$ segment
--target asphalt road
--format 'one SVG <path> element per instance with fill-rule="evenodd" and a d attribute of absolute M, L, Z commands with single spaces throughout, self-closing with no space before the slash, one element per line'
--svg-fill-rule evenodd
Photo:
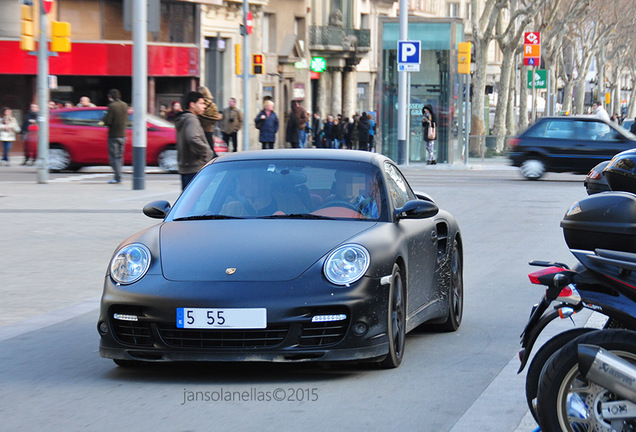
<path fill-rule="evenodd" d="M 146 430 L 163 431 L 263 431 L 388 430 L 529 432 L 537 426 L 528 420 L 523 386 L 525 374 L 517 375 L 519 336 L 531 307 L 540 297 L 541 289 L 528 283 L 529 260 L 548 259 L 573 263 L 558 223 L 571 203 L 585 196 L 581 175 L 553 174 L 538 182 L 524 181 L 516 170 L 497 164 L 471 166 L 474 168 L 412 165 L 402 169 L 416 190 L 430 193 L 439 205 L 457 216 L 464 238 L 465 315 L 461 330 L 450 334 L 420 332 L 408 334 L 404 363 L 394 371 L 348 365 L 328 367 L 292 364 L 190 364 L 158 365 L 140 369 L 123 369 L 98 356 L 97 309 L 105 269 L 112 252 L 125 237 L 154 223 L 139 211 L 146 202 L 159 199 L 175 200 L 181 190 L 178 175 L 148 174 L 145 189 L 133 192 L 129 174 L 122 185 L 108 185 L 109 169 L 89 169 L 76 174 L 54 174 L 48 184 L 37 184 L 33 167 L 0 167 L 0 281 L 0 383 L 0 431 L 35 430 L 58 431 Z M 580 326 L 588 316 L 574 318 Z M 568 321 L 557 326 L 573 326 Z"/>

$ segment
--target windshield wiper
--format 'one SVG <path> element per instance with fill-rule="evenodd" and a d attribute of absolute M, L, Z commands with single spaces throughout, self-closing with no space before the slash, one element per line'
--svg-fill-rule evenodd
<path fill-rule="evenodd" d="M 298 214 L 285 214 L 265 216 L 259 217 L 259 219 L 276 219 L 280 218 L 287 219 L 320 219 L 333 220 L 337 218 L 335 218 L 321 215 L 304 213 Z"/>
<path fill-rule="evenodd" d="M 210 214 L 208 215 L 199 215 L 187 216 L 174 219 L 174 221 L 198 220 L 213 220 L 234 219 L 245 219 L 241 217 L 230 216 L 226 215 Z"/>

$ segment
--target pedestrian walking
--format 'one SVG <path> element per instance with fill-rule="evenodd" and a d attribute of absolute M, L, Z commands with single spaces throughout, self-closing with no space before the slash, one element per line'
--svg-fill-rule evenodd
<path fill-rule="evenodd" d="M 180 102 L 178 101 L 173 101 L 171 105 L 171 109 L 167 112 L 166 117 L 167 120 L 173 122 L 176 118 L 183 110 Z"/>
<path fill-rule="evenodd" d="M 313 145 L 317 148 L 323 148 L 322 138 L 323 130 L 323 126 L 319 111 L 313 112 L 312 125 L 311 127 L 312 131 L 312 137 Z"/>
<path fill-rule="evenodd" d="M 111 89 L 108 94 L 109 104 L 103 119 L 103 123 L 108 127 L 108 145 L 110 165 L 114 172 L 114 178 L 107 183 L 111 184 L 120 184 L 122 180 L 121 175 L 126 138 L 126 129 L 129 117 L 127 104 L 121 100 L 121 95 L 119 90 L 115 89 Z"/>
<path fill-rule="evenodd" d="M 205 111 L 207 106 L 205 98 L 203 94 L 199 92 L 189 92 L 184 97 L 182 105 L 187 108 L 175 117 L 175 124 L 177 132 L 177 147 L 178 169 L 180 175 L 181 175 L 182 189 L 186 187 L 196 174 L 208 161 L 212 159 L 213 155 L 207 140 L 199 118 Z"/>
<path fill-rule="evenodd" d="M 2 110 L 2 119 L 0 125 L 0 140 L 3 145 L 3 162 L 8 166 L 10 165 L 9 158 L 9 153 L 13 143 L 16 141 L 17 135 L 21 130 L 19 125 L 12 113 L 12 109 L 8 107 L 4 107 Z"/>
<path fill-rule="evenodd" d="M 273 149 L 276 136 L 279 126 L 279 121 L 274 109 L 275 105 L 272 100 L 266 100 L 262 109 L 254 120 L 256 128 L 260 131 L 259 136 L 259 141 L 262 145 L 262 149 Z"/>
<path fill-rule="evenodd" d="M 294 101 L 296 102 L 295 106 L 293 110 L 298 119 L 298 127 L 299 141 L 298 143 L 300 148 L 305 148 L 306 146 L 308 134 L 308 114 L 305 108 L 298 101 Z"/>
<path fill-rule="evenodd" d="M 373 117 L 370 113 L 368 113 L 370 126 L 369 129 L 369 136 L 368 151 L 373 152 L 375 152 L 375 145 L 374 141 L 375 135 L 376 123 Z"/>
<path fill-rule="evenodd" d="M 334 119 L 332 115 L 328 115 L 326 120 L 323 125 L 325 143 L 324 148 L 334 148 L 335 128 L 335 124 Z"/>
<path fill-rule="evenodd" d="M 207 141 L 213 154 L 216 158 L 216 154 L 214 150 L 214 133 L 217 123 L 221 118 L 216 104 L 214 103 L 214 99 L 209 89 L 204 86 L 200 86 L 197 91 L 202 94 L 204 98 L 206 107 L 203 113 L 199 117 Z"/>
<path fill-rule="evenodd" d="M 299 118 L 297 114 L 298 106 L 296 101 L 291 101 L 291 109 L 287 116 L 286 123 L 286 129 L 285 138 L 286 142 L 290 143 L 291 148 L 299 148 L 299 130 L 300 126 L 299 122 Z"/>
<path fill-rule="evenodd" d="M 232 143 L 232 151 L 237 152 L 237 134 L 243 125 L 243 115 L 241 111 L 236 108 L 236 99 L 232 97 L 229 100 L 229 106 L 222 111 L 221 129 L 223 141 L 228 145 L 228 151 L 230 151 L 230 143 Z"/>
<path fill-rule="evenodd" d="M 349 132 L 351 147 L 353 149 L 359 149 L 359 133 L 358 128 L 360 117 L 356 112 L 351 120 L 349 128 Z"/>
<path fill-rule="evenodd" d="M 428 155 L 427 164 L 432 165 L 436 164 L 436 159 L 434 155 L 434 146 L 437 135 L 437 125 L 435 116 L 433 110 L 432 105 L 428 104 L 423 107 L 422 114 L 423 139 L 426 144 L 426 148 Z"/>
<path fill-rule="evenodd" d="M 37 117 L 39 110 L 39 106 L 33 102 L 30 106 L 29 110 L 25 116 L 21 129 L 21 136 L 23 145 L 24 157 L 25 158 L 22 165 L 32 165 L 35 161 L 35 149 L 31 146 L 29 141 L 27 139 L 29 132 L 29 126 L 37 124 Z"/>
<path fill-rule="evenodd" d="M 633 124 L 632 122 L 632 124 L 630 128 L 630 132 L 634 134 L 636 134 L 636 117 Z"/>
<path fill-rule="evenodd" d="M 369 149 L 369 131 L 371 127 L 369 116 L 366 112 L 363 112 L 359 120 L 358 127 L 358 131 L 359 149 L 365 151 Z"/>

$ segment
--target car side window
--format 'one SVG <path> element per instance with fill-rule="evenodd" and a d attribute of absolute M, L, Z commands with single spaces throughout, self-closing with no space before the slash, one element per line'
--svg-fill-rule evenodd
<path fill-rule="evenodd" d="M 556 119 L 558 120 L 546 121 L 546 126 L 545 131 L 543 136 L 547 138 L 564 139 L 570 139 L 574 138 L 573 124 L 569 121 L 563 121 Z"/>
<path fill-rule="evenodd" d="M 603 141 L 618 141 L 618 133 L 614 130 L 608 125 L 602 122 L 598 121 L 589 121 L 585 122 L 581 121 L 581 131 L 581 136 L 588 137 L 589 139 Z"/>
<path fill-rule="evenodd" d="M 78 110 L 74 111 L 71 111 L 59 113 L 60 117 L 64 123 L 69 125 L 84 126 L 94 127 L 103 126 L 102 120 L 105 113 L 105 110 Z"/>
<path fill-rule="evenodd" d="M 403 207 L 407 201 L 416 199 L 415 195 L 410 189 L 407 182 L 397 168 L 392 164 L 387 161 L 384 165 L 384 170 L 386 174 L 387 182 L 387 190 L 394 207 L 395 208 Z"/>

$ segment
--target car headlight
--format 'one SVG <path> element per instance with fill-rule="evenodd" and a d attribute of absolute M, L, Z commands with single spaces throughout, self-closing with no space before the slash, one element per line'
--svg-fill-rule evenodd
<path fill-rule="evenodd" d="M 324 273 L 327 279 L 332 283 L 338 285 L 348 285 L 358 280 L 364 275 L 368 268 L 370 263 L 370 256 L 368 252 L 363 246 L 350 244 L 341 246 L 332 252 L 327 258 L 324 265 Z"/>
<path fill-rule="evenodd" d="M 113 258 L 110 265 L 110 274 L 114 281 L 121 284 L 131 284 L 137 281 L 143 277 L 149 268 L 151 260 L 151 254 L 148 248 L 142 244 L 136 243 L 124 247 L 117 252 Z"/>

